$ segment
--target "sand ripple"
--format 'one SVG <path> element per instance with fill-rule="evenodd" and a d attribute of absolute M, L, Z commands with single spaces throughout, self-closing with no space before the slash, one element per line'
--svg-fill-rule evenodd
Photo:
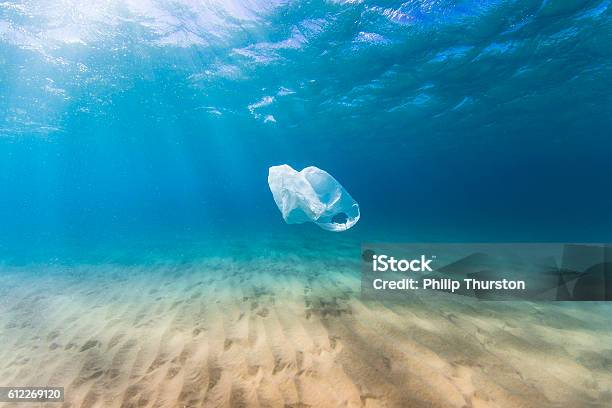
<path fill-rule="evenodd" d="M 471 299 L 448 297 L 404 306 L 359 300 L 359 278 L 353 268 L 317 260 L 299 263 L 263 258 L 240 263 L 230 258 L 212 258 L 189 264 L 164 264 L 143 266 L 87 265 L 64 267 L 3 267 L 0 312 L 0 377 L 4 386 L 43 385 L 65 386 L 65 407 L 500 407 L 604 407 L 612 399 L 612 330 L 606 305 L 566 305 L 515 303 L 479 303 Z"/>

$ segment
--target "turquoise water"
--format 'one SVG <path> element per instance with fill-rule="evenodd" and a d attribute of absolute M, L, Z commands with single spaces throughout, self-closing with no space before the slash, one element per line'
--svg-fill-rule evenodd
<path fill-rule="evenodd" d="M 610 242 L 612 238 L 612 139 L 612 4 L 610 0 L 409 1 L 367 0 L 336 1 L 220 0 L 8 0 L 0 2 L 0 363 L 2 386 L 49 385 L 65 387 L 66 406 L 95 407 L 146 406 L 520 406 L 608 406 L 612 381 L 610 303 L 483 302 L 463 296 L 424 293 L 409 304 L 361 297 L 361 242 Z M 268 167 L 286 163 L 299 170 L 312 164 L 331 173 L 360 204 L 361 220 L 347 232 L 330 233 L 312 224 L 285 225 L 267 185 Z"/>
<path fill-rule="evenodd" d="M 123 247 L 189 242 L 196 239 L 275 236 L 333 240 L 313 225 L 284 225 L 266 184 L 268 166 L 287 163 L 298 169 L 312 164 L 332 173 L 361 205 L 362 219 L 344 238 L 349 240 L 456 241 L 609 241 L 612 237 L 612 192 L 609 187 L 612 119 L 612 31 L 610 1 L 485 1 L 217 2 L 131 0 L 94 4 L 87 2 L 11 1 L 0 3 L 0 249 L 3 259 L 49 257 L 59 254 L 80 254 L 113 245 Z"/>

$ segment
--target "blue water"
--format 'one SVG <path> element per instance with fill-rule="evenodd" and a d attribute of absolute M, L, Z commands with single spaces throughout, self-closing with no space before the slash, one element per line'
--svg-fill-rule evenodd
<path fill-rule="evenodd" d="M 285 226 L 267 187 L 267 167 L 287 163 L 298 169 L 313 164 L 332 173 L 361 205 L 362 220 L 344 236 L 353 240 L 453 241 L 610 241 L 612 237 L 612 159 L 612 30 L 610 1 L 407 1 L 248 2 L 134 1 L 87 2 L 11 1 L 0 3 L 0 254 L 5 258 L 34 251 L 93 248 L 102 243 L 182 242 L 197 238 L 281 236 L 334 240 L 314 225 Z"/>

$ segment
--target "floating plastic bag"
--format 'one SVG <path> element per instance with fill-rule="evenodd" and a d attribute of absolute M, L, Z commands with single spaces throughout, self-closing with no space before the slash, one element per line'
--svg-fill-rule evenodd
<path fill-rule="evenodd" d="M 288 165 L 273 166 L 269 170 L 268 183 L 276 204 L 281 212 L 284 219 L 288 224 L 295 224 L 309 222 L 313 222 L 325 230 L 338 232 L 347 230 L 357 223 L 360 217 L 359 205 L 342 186 L 328 173 L 314 166 L 308 167 L 299 172 Z"/>

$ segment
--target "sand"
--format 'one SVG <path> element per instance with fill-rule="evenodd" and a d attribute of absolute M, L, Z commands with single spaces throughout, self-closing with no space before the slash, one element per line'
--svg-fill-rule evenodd
<path fill-rule="evenodd" d="M 93 264 L 1 266 L 2 285 L 0 292 L 0 377 L 3 386 L 47 385 L 65 387 L 65 402 L 52 404 L 0 404 L 4 407 L 456 407 L 605 407 L 612 401 L 612 328 L 608 304 L 541 304 L 479 301 L 451 295 L 404 304 L 360 300 L 360 278 L 348 251 L 344 256 L 317 257 L 315 253 L 271 252 L 259 257 L 212 257 L 186 262 L 153 262 L 129 265 L 101 262 Z"/>

